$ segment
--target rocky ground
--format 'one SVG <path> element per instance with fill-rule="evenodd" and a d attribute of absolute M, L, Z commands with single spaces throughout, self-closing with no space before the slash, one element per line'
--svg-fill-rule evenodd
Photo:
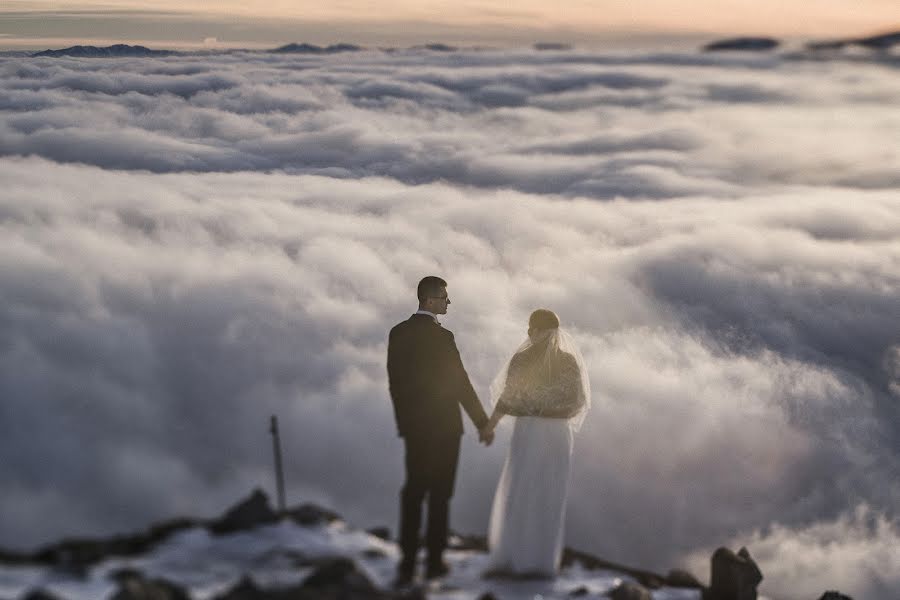
<path fill-rule="evenodd" d="M 552 580 L 484 578 L 487 557 L 484 537 L 453 535 L 446 557 L 452 571 L 437 582 L 419 582 L 400 590 L 391 587 L 399 552 L 387 529 L 358 530 L 345 523 L 336 512 L 307 503 L 277 515 L 264 493 L 258 490 L 216 519 L 179 518 L 155 524 L 142 532 L 105 538 L 64 540 L 29 553 L 0 550 L 0 600 L 196 600 L 392 600 L 428 598 L 462 600 L 581 598 L 609 597 L 615 600 L 753 600 L 762 574 L 745 549 L 735 553 L 721 547 L 712 557 L 712 584 L 707 588 L 690 573 L 674 569 L 665 575 L 619 565 L 567 547 L 559 576 Z M 830 591 L 823 599 L 846 600 L 845 596 Z"/>

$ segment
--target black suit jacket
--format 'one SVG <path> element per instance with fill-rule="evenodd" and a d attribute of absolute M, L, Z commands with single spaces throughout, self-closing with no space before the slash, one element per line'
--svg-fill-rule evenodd
<path fill-rule="evenodd" d="M 460 435 L 463 431 L 460 403 L 477 427 L 481 428 L 487 423 L 488 418 L 463 366 L 452 332 L 443 328 L 428 315 L 414 314 L 409 319 L 398 324 L 390 331 L 387 364 L 389 386 L 399 435 L 405 437 L 416 434 L 435 435 Z"/>

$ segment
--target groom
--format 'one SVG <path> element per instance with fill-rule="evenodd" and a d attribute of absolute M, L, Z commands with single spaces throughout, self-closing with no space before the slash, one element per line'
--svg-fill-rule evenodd
<path fill-rule="evenodd" d="M 396 583 L 401 586 L 412 581 L 415 571 L 423 504 L 427 495 L 428 513 L 426 536 L 427 559 L 426 578 L 431 579 L 447 574 L 448 568 L 441 557 L 447 544 L 449 500 L 453 493 L 463 424 L 459 407 L 460 403 L 479 430 L 479 440 L 487 445 L 493 441 L 493 432 L 487 427 L 488 419 L 464 368 L 452 333 L 441 326 L 436 316 L 446 314 L 449 303 L 446 280 L 428 275 L 419 282 L 417 292 L 420 310 L 390 330 L 387 363 L 389 386 L 399 435 L 404 439 L 406 480 L 401 492 L 400 543 L 402 557 L 398 569 Z"/>

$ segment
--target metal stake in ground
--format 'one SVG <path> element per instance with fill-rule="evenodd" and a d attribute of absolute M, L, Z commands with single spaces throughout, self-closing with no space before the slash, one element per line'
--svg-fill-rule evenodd
<path fill-rule="evenodd" d="M 284 513 L 286 509 L 285 502 L 284 482 L 279 434 L 277 417 L 273 415 L 271 419 L 270 431 L 273 437 L 273 446 L 276 476 L 276 480 L 278 499 L 278 507 L 279 513 Z"/>

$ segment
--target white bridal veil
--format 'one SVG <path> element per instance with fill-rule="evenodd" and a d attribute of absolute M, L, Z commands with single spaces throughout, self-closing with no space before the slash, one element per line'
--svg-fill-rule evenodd
<path fill-rule="evenodd" d="M 538 334 L 534 340 L 528 337 L 504 365 L 490 386 L 492 410 L 499 405 L 502 412 L 515 416 L 528 416 L 566 418 L 573 431 L 578 431 L 591 404 L 590 385 L 584 360 L 571 335 L 561 328 L 550 328 Z"/>

